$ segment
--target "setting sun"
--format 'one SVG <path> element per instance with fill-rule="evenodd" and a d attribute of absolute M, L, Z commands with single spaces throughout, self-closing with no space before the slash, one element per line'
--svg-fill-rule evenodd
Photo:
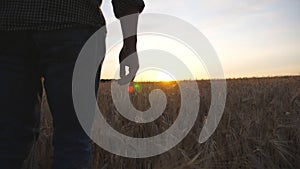
<path fill-rule="evenodd" d="M 156 79 L 155 77 L 156 81 L 163 81 L 164 82 L 173 81 L 174 79 L 168 75 L 162 72 L 159 72 L 156 77 Z"/>
<path fill-rule="evenodd" d="M 165 72 L 157 70 L 144 70 L 146 71 L 142 71 L 136 75 L 138 76 L 135 77 L 135 81 L 147 81 L 164 82 L 174 81 L 177 80 L 172 77 L 172 76 Z"/>

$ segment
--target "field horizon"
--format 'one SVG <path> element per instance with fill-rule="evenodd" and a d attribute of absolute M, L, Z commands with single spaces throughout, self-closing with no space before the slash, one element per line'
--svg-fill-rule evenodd
<path fill-rule="evenodd" d="M 153 83 L 160 82 L 173 82 L 190 81 L 200 81 L 217 80 L 239 80 L 256 79 L 274 78 L 298 78 L 300 77 L 300 73 L 299 75 L 284 75 L 266 76 L 257 76 L 249 77 L 251 76 L 243 77 L 238 77 L 220 78 L 202 79 L 197 79 L 191 80 L 193 79 L 176 80 L 144 80 L 140 81 L 138 80 L 132 82 L 142 82 L 140 83 L 147 82 L 155 82 Z M 101 79 L 101 82 L 106 82 L 118 80 L 120 79 L 111 79 L 107 78 L 109 79 Z"/>

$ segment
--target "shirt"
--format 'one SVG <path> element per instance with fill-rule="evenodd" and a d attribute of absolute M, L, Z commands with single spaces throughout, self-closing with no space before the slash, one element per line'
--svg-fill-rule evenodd
<path fill-rule="evenodd" d="M 105 25 L 105 20 L 100 8 L 102 0 L 0 0 L 0 31 L 27 30 L 46 30 L 61 29 L 69 27 L 82 25 L 85 26 L 100 27 Z M 126 12 L 126 8 L 130 7 L 136 8 L 139 12 L 143 11 L 145 5 L 143 0 L 111 0 L 114 8 L 114 12 L 117 18 L 124 16 Z"/>

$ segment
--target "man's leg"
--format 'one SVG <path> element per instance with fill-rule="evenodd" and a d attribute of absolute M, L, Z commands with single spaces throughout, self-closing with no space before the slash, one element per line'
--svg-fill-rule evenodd
<path fill-rule="evenodd" d="M 54 152 L 54 161 L 53 165 L 54 169 L 81 169 L 89 167 L 91 150 L 89 138 L 82 128 L 78 120 L 74 109 L 72 95 L 72 80 L 74 65 L 81 49 L 90 36 L 96 31 L 96 29 L 90 28 L 73 28 L 69 29 L 36 33 L 35 39 L 41 52 L 41 63 L 40 63 L 43 75 L 45 78 L 44 84 L 47 95 L 48 101 L 53 118 L 54 132 L 53 138 Z"/>
<path fill-rule="evenodd" d="M 41 90 L 40 84 L 40 80 L 37 67 L 36 55 L 34 52 L 34 47 L 30 37 L 30 32 L 0 32 L 0 80 L 0 94 L 1 92 L 0 101 L 0 164 L 1 168 L 10 169 L 20 169 L 23 162 L 31 148 L 34 138 L 37 137 L 39 122 L 40 103 L 38 98 Z"/>

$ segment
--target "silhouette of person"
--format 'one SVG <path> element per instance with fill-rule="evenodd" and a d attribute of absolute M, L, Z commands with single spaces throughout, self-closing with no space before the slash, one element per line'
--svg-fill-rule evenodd
<path fill-rule="evenodd" d="M 34 138 L 38 136 L 39 130 L 40 108 L 40 99 L 42 88 L 41 77 L 45 78 L 43 82 L 53 119 L 54 132 L 53 136 L 54 156 L 53 169 L 83 169 L 90 168 L 90 156 L 91 150 L 89 138 L 80 125 L 75 112 L 72 99 L 72 74 L 76 60 L 81 49 L 90 36 L 106 23 L 100 9 L 101 0 L 46 0 L 42 1 L 36 0 L 25 1 L 19 0 L 1 0 L 0 5 L 0 78 L 0 94 L 0 162 L 1 168 L 10 169 L 20 169 L 33 144 Z M 139 13 L 143 12 L 144 4 L 143 0 L 112 0 L 115 16 L 119 18 L 131 14 L 135 16 L 128 20 L 120 19 L 124 38 L 129 33 L 136 30 Z M 121 66 L 120 76 L 122 83 L 127 83 L 134 77 L 138 67 L 138 58 L 136 53 L 136 35 L 123 40 L 123 47 L 119 55 Z M 130 62 L 122 62 L 130 53 L 134 55 Z M 129 66 L 130 73 L 125 76 L 125 66 Z M 100 72 L 96 78 L 96 89 L 98 88 L 99 76 Z"/>

